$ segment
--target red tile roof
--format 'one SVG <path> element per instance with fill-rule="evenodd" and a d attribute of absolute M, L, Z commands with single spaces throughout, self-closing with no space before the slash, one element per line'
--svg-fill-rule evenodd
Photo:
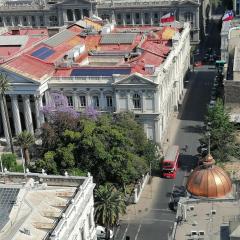
<path fill-rule="evenodd" d="M 19 47 L 20 46 L 16 46 L 10 45 L 12 46 L 3 45 L 5 46 L 0 46 L 0 64 L 1 64 L 16 56 L 19 53 L 27 49 L 37 43 L 43 40 L 48 38 L 48 30 L 44 28 L 40 29 L 31 29 L 28 28 L 24 29 L 12 30 L 2 35 L 3 36 L 28 36 L 28 39 L 25 44 Z"/>
<path fill-rule="evenodd" d="M 85 45 L 85 50 L 75 61 L 76 64 L 80 64 L 84 61 L 84 66 L 88 66 L 87 62 L 88 52 L 93 49 L 95 54 L 99 54 L 98 56 L 101 62 L 103 60 L 103 66 L 109 67 L 111 64 L 108 65 L 104 60 L 108 55 L 111 60 L 110 54 L 124 53 L 122 56 L 126 53 L 135 52 L 136 47 L 140 48 L 141 54 L 138 56 L 132 57 L 124 61 L 124 57 L 119 59 L 119 63 L 114 66 L 116 67 L 124 63 L 130 65 L 132 69 L 131 72 L 137 72 L 146 75 L 151 74 L 145 69 L 145 65 L 152 65 L 156 67 L 160 65 L 163 62 L 170 50 L 170 46 L 169 41 L 165 41 L 162 39 L 162 35 L 166 28 L 161 29 L 158 27 L 140 27 L 139 30 L 144 31 L 151 29 L 154 30 L 145 34 L 138 32 L 135 38 L 131 44 L 100 44 L 101 38 L 101 34 L 82 36 L 78 34 L 60 44 L 55 47 L 48 47 L 55 52 L 53 54 L 44 60 L 31 56 L 32 52 L 33 52 L 46 45 L 47 44 L 41 43 L 34 47 L 26 53 L 21 55 L 3 66 L 9 69 L 15 71 L 27 76 L 30 76 L 34 79 L 41 80 L 43 77 L 48 75 L 53 76 L 70 76 L 72 68 L 67 68 L 59 67 L 58 62 L 66 55 L 69 50 L 78 45 Z M 82 33 L 82 28 L 76 25 L 73 25 L 67 29 L 77 33 Z M 114 32 L 118 31 L 123 28 L 117 28 Z M 105 56 L 101 60 L 101 55 Z"/>

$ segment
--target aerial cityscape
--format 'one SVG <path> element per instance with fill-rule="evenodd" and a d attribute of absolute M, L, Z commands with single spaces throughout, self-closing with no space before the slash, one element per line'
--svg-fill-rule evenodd
<path fill-rule="evenodd" d="M 0 0 L 0 209 L 0 240 L 197 240 L 240 240 L 240 0 L 18 0 Z"/>

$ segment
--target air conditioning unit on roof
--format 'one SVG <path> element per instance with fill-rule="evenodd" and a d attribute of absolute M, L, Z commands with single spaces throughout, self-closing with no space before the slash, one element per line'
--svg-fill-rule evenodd
<path fill-rule="evenodd" d="M 194 230 L 191 231 L 191 236 L 198 236 L 198 232 Z"/>
<path fill-rule="evenodd" d="M 216 210 L 211 210 L 211 215 L 216 215 Z"/>

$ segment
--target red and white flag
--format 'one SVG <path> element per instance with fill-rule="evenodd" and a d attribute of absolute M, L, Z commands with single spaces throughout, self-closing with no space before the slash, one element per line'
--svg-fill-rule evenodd
<path fill-rule="evenodd" d="M 222 21 L 229 21 L 233 19 L 234 18 L 234 14 L 232 10 L 228 10 L 230 11 L 226 11 L 222 19 Z"/>
<path fill-rule="evenodd" d="M 163 23 L 174 22 L 175 21 L 175 17 L 173 12 L 169 12 L 171 13 L 168 13 L 161 17 L 160 22 Z"/>

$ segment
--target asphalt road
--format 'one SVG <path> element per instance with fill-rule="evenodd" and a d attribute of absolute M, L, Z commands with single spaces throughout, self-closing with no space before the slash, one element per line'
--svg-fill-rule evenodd
<path fill-rule="evenodd" d="M 181 168 L 178 172 L 177 176 L 175 180 L 167 179 L 161 179 L 158 188 L 153 194 L 153 199 L 151 207 L 144 217 L 138 217 L 136 214 L 136 218 L 134 221 L 122 222 L 118 231 L 115 237 L 116 240 L 125 240 L 128 235 L 131 240 L 168 240 L 168 235 L 175 219 L 175 213 L 168 209 L 168 203 L 173 187 L 173 185 L 180 186 L 184 184 L 186 173 L 195 166 L 197 158 L 196 156 L 199 143 L 198 139 L 201 137 L 205 112 L 206 114 L 207 104 L 210 99 L 211 88 L 215 74 L 215 70 L 210 66 L 204 66 L 200 68 L 196 68 L 194 73 L 191 73 L 189 84 L 189 90 L 185 97 L 182 110 L 178 117 L 180 119 L 176 134 L 173 140 L 173 143 L 179 145 L 181 150 L 180 156 Z M 186 144 L 188 145 L 188 149 L 186 153 L 183 149 Z"/>
<path fill-rule="evenodd" d="M 180 156 L 181 168 L 178 172 L 176 179 L 172 180 L 168 179 L 160 179 L 156 190 L 153 192 L 151 208 L 146 213 L 144 217 L 140 217 L 136 214 L 135 220 L 122 222 L 121 223 L 114 240 L 125 240 L 127 235 L 132 240 L 167 240 L 175 219 L 175 213 L 168 209 L 168 205 L 173 186 L 182 186 L 186 181 L 186 176 L 191 169 L 197 164 L 197 148 L 199 145 L 199 139 L 202 135 L 203 131 L 204 123 L 203 123 L 207 108 L 207 105 L 210 100 L 211 87 L 213 84 L 215 73 L 213 66 L 203 66 L 199 68 L 195 68 L 195 71 L 190 74 L 189 82 L 186 83 L 188 90 L 183 103 L 182 109 L 178 116 L 179 121 L 179 125 L 172 142 L 180 146 L 181 152 Z M 204 43 L 200 44 L 200 55 L 203 55 L 205 50 L 209 47 L 218 50 L 219 48 L 219 38 L 217 32 L 218 24 L 213 24 L 208 27 L 210 33 Z M 188 145 L 187 153 L 183 150 L 186 144 Z"/>

